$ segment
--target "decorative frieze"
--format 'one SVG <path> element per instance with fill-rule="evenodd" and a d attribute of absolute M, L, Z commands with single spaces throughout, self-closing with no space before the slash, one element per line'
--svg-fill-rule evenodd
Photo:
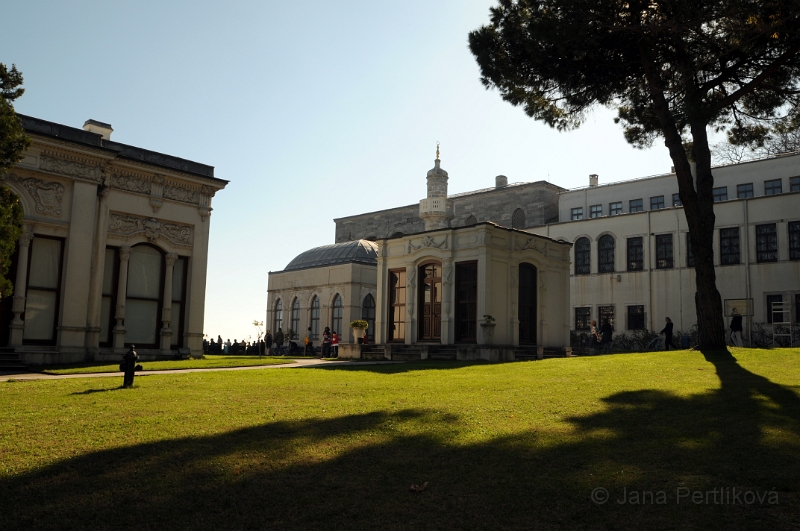
<path fill-rule="evenodd" d="M 171 223 L 151 217 L 147 218 L 124 214 L 118 214 L 112 213 L 109 217 L 109 232 L 130 236 L 143 232 L 148 240 L 153 242 L 163 237 L 177 244 L 192 245 L 192 227 L 187 225 L 182 225 Z"/>
<path fill-rule="evenodd" d="M 165 185 L 163 191 L 163 197 L 169 199 L 182 202 L 199 205 L 201 202 L 200 195 L 202 194 L 182 187 L 170 186 Z"/>
<path fill-rule="evenodd" d="M 39 168 L 42 170 L 69 176 L 87 179 L 97 182 L 102 182 L 102 172 L 100 167 L 83 164 L 51 157 L 41 154 L 40 159 Z"/>
<path fill-rule="evenodd" d="M 55 217 L 61 217 L 62 211 L 62 200 L 64 192 L 64 186 L 56 182 L 46 182 L 42 180 L 33 178 L 26 178 L 12 173 L 7 176 L 11 180 L 18 183 L 27 190 L 35 202 L 37 213 Z"/>
<path fill-rule="evenodd" d="M 151 193 L 152 183 L 147 180 L 125 175 L 116 174 L 112 174 L 110 180 L 110 184 L 112 187 L 133 192 L 145 194 L 149 195 Z"/>
<path fill-rule="evenodd" d="M 433 237 L 425 235 L 419 245 L 414 245 L 410 240 L 408 243 L 408 252 L 410 253 L 416 250 L 423 248 L 430 248 L 447 249 L 447 236 L 444 237 L 441 242 L 437 243 Z"/>

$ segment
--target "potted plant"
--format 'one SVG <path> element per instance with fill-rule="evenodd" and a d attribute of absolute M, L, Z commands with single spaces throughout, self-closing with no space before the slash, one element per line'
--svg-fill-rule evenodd
<path fill-rule="evenodd" d="M 489 315 L 483 315 L 484 321 L 479 325 L 482 327 L 484 343 L 491 344 L 493 336 L 494 329 L 496 325 L 494 316 Z"/>
<path fill-rule="evenodd" d="M 358 344 L 362 344 L 364 336 L 368 327 L 368 323 L 366 320 L 362 320 L 358 319 L 351 322 L 349 326 L 353 329 L 353 334 Z"/>

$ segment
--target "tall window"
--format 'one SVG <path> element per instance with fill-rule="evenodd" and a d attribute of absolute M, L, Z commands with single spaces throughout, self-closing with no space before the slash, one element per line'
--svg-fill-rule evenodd
<path fill-rule="evenodd" d="M 537 269 L 531 264 L 523 263 L 519 265 L 519 289 L 518 293 L 519 307 L 519 342 L 522 344 L 537 344 Z"/>
<path fill-rule="evenodd" d="M 115 314 L 118 264 L 117 255 L 117 250 L 113 248 L 106 248 L 105 255 L 101 305 L 100 338 L 100 346 L 107 347 L 111 346 L 113 341 L 112 333 L 115 322 Z"/>
<path fill-rule="evenodd" d="M 63 240 L 36 235 L 31 244 L 26 298 L 25 305 L 23 338 L 26 344 L 55 344 L 61 279 L 62 257 L 62 246 Z"/>
<path fill-rule="evenodd" d="M 691 238 L 690 233 L 686 233 L 686 239 L 687 267 L 694 267 L 695 265 L 693 251 L 691 245 Z"/>
<path fill-rule="evenodd" d="M 633 200 L 629 200 L 629 212 L 633 213 L 634 212 L 639 212 L 643 210 L 643 200 L 641 199 L 637 199 Z"/>
<path fill-rule="evenodd" d="M 405 316 L 406 294 L 406 271 L 403 269 L 389 271 L 389 292 L 388 309 L 389 313 L 388 318 L 388 341 L 393 341 L 402 342 L 405 338 Z"/>
<path fill-rule="evenodd" d="M 575 275 L 579 275 L 590 274 L 590 243 L 588 238 L 583 237 L 578 239 L 574 246 L 575 252 Z"/>
<path fill-rule="evenodd" d="M 673 268 L 673 234 L 663 234 L 661 235 L 656 235 L 656 269 L 669 269 Z"/>
<path fill-rule="evenodd" d="M 299 299 L 295 298 L 292 305 L 291 312 L 291 316 L 290 327 L 292 332 L 291 339 L 299 339 L 300 317 L 300 306 Z"/>
<path fill-rule="evenodd" d="M 673 207 L 682 206 L 682 201 L 681 201 L 679 193 L 673 193 L 672 196 L 672 203 Z"/>
<path fill-rule="evenodd" d="M 773 305 L 777 303 L 783 303 L 783 296 L 780 294 L 776 295 L 766 295 L 767 318 L 767 322 L 770 323 L 776 322 L 780 323 L 785 321 L 785 317 L 782 312 L 773 312 Z"/>
<path fill-rule="evenodd" d="M 368 325 L 366 333 L 369 341 L 374 343 L 375 333 L 376 333 L 375 328 L 376 306 L 375 300 L 371 294 L 367 294 L 362 303 L 361 319 L 367 321 Z M 339 330 L 339 331 L 341 335 L 341 330 Z"/>
<path fill-rule="evenodd" d="M 652 210 L 663 209 L 665 205 L 664 200 L 664 196 L 663 195 L 650 198 L 650 209 Z"/>
<path fill-rule="evenodd" d="M 477 311 L 477 262 L 456 263 L 455 310 L 455 340 L 461 342 L 474 342 L 478 339 L 476 333 Z"/>
<path fill-rule="evenodd" d="M 274 317 L 274 322 L 273 337 L 275 333 L 277 333 L 278 329 L 282 328 L 283 323 L 282 322 L 282 303 L 281 299 L 278 299 L 275 304 Z"/>
<path fill-rule="evenodd" d="M 520 228 L 518 229 L 524 228 L 526 222 L 524 209 L 518 208 L 513 212 L 512 217 L 512 228 Z"/>
<path fill-rule="evenodd" d="M 622 202 L 611 202 L 613 203 L 609 203 L 609 214 L 613 216 L 613 215 L 617 215 L 622 213 Z"/>
<path fill-rule="evenodd" d="M 598 271 L 602 273 L 615 272 L 615 241 L 613 236 L 607 234 L 599 238 L 598 243 Z"/>
<path fill-rule="evenodd" d="M 590 330 L 591 326 L 591 307 L 575 307 L 575 330 Z"/>
<path fill-rule="evenodd" d="M 613 331 L 614 327 L 614 320 L 615 308 L 612 304 L 611 306 L 598 306 L 598 313 L 599 319 L 598 323 L 602 326 L 603 323 L 608 322 L 611 326 Z"/>
<path fill-rule="evenodd" d="M 800 221 L 788 222 L 789 246 L 789 256 L 790 260 L 800 260 Z"/>
<path fill-rule="evenodd" d="M 792 192 L 796 192 L 800 191 L 800 176 L 798 176 L 790 178 L 790 191 Z"/>
<path fill-rule="evenodd" d="M 571 220 L 582 220 L 583 218 L 583 210 L 582 206 L 577 208 L 572 208 L 571 211 Z"/>
<path fill-rule="evenodd" d="M 186 277 L 187 259 L 184 257 L 178 257 L 175 262 L 173 268 L 172 288 L 171 317 L 170 327 L 172 331 L 171 347 L 176 349 L 183 346 L 185 304 L 184 304 L 186 288 Z"/>
<path fill-rule="evenodd" d="M 310 308 L 310 318 L 311 338 L 315 340 L 319 340 L 320 320 L 320 304 L 318 296 L 314 296 L 311 303 Z"/>
<path fill-rule="evenodd" d="M 594 205 L 590 206 L 590 218 L 594 219 L 602 216 L 602 205 Z"/>
<path fill-rule="evenodd" d="M 337 332 L 341 337 L 342 333 L 343 305 L 341 295 L 336 294 L 333 301 L 331 325 L 333 331 Z M 371 332 L 370 328 L 374 328 L 374 323 L 369 326 L 367 332 Z M 373 320 L 374 318 L 374 308 L 373 310 Z"/>
<path fill-rule="evenodd" d="M 720 229 L 719 238 L 720 236 L 720 263 L 723 265 L 731 265 L 740 263 L 740 250 L 739 227 Z"/>
<path fill-rule="evenodd" d="M 747 183 L 745 184 L 741 184 L 737 185 L 737 199 L 745 199 L 754 197 L 754 191 L 752 183 Z"/>
<path fill-rule="evenodd" d="M 757 225 L 756 229 L 757 262 L 776 262 L 778 257 L 778 249 L 776 224 L 772 223 L 773 224 Z"/>
<path fill-rule="evenodd" d="M 782 179 L 775 179 L 773 180 L 767 180 L 764 182 L 765 190 L 765 195 L 776 195 L 782 193 Z"/>
<path fill-rule="evenodd" d="M 162 295 L 163 273 L 163 254 L 157 249 L 147 244 L 140 244 L 131 248 L 128 266 L 127 289 L 127 294 L 124 323 L 126 331 L 125 344 L 134 344 L 138 347 L 157 348 L 160 336 L 159 325 Z"/>
<path fill-rule="evenodd" d="M 628 323 L 627 330 L 641 330 L 645 329 L 645 314 L 643 305 L 633 305 L 627 307 L 628 313 Z"/>
<path fill-rule="evenodd" d="M 633 237 L 627 239 L 627 271 L 639 271 L 643 270 L 643 259 L 644 255 L 643 250 L 643 237 Z"/>
<path fill-rule="evenodd" d="M 716 202 L 725 201 L 728 199 L 727 194 L 727 186 L 721 187 L 713 188 L 712 192 L 713 196 L 713 200 L 716 204 Z"/>

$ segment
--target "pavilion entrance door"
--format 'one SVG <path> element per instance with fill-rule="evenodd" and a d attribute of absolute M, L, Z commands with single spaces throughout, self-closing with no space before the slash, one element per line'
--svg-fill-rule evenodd
<path fill-rule="evenodd" d="M 537 271 L 535 266 L 525 263 L 519 264 L 519 291 L 518 295 L 519 323 L 519 340 L 520 344 L 536 344 L 537 340 L 536 335 L 537 307 Z"/>
<path fill-rule="evenodd" d="M 441 322 L 442 290 L 441 263 L 435 262 L 421 265 L 418 272 L 420 281 L 418 320 L 419 325 L 418 341 L 441 341 Z"/>

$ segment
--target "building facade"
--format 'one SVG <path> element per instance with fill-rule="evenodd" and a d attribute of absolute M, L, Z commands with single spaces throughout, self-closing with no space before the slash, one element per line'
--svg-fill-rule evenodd
<path fill-rule="evenodd" d="M 89 360 L 116 360 L 133 343 L 144 359 L 202 355 L 205 292 L 211 200 L 229 182 L 214 177 L 214 167 L 111 141 L 112 126 L 89 119 L 82 130 L 22 115 L 23 126 L 33 141 L 23 160 L 3 176 L 3 180 L 19 197 L 24 214 L 23 231 L 10 271 L 15 293 L 3 301 L 0 311 L 0 341 L 28 364 L 68 363 Z"/>

